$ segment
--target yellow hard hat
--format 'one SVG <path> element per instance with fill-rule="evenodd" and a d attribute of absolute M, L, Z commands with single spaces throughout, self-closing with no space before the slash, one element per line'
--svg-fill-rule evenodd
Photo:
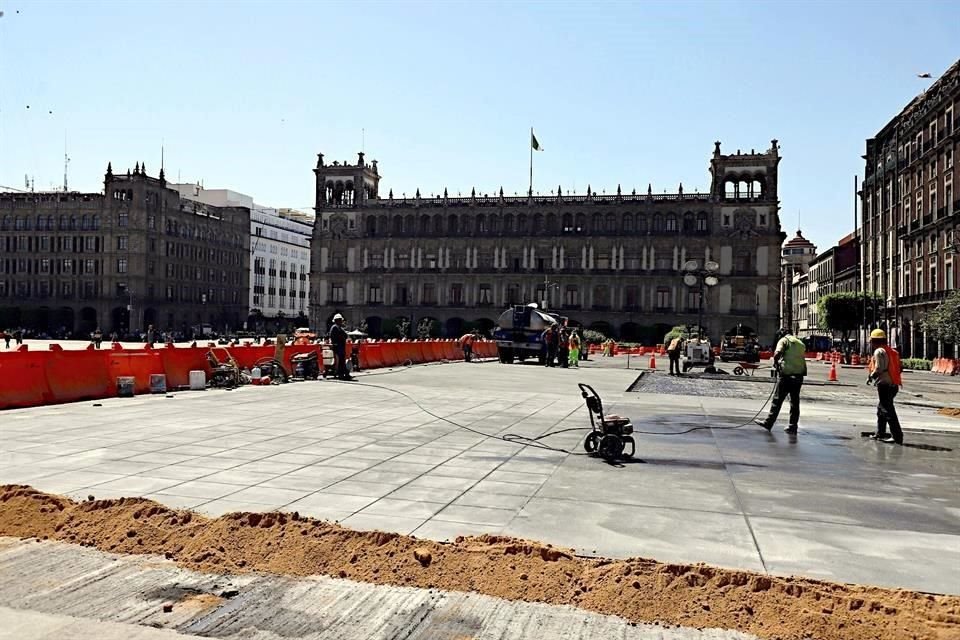
<path fill-rule="evenodd" d="M 882 339 L 886 340 L 887 336 L 884 330 L 880 329 L 874 329 L 870 335 L 870 339 Z"/>

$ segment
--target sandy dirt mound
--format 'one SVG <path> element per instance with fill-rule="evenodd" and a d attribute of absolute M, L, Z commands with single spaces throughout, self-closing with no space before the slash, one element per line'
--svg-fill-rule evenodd
<path fill-rule="evenodd" d="M 960 418 L 960 408 L 953 408 L 945 407 L 947 408 L 942 408 L 938 410 L 939 414 L 947 416 L 956 418 Z"/>
<path fill-rule="evenodd" d="M 0 535 L 60 540 L 120 553 L 161 554 L 187 568 L 210 572 L 259 571 L 296 576 L 321 574 L 375 583 L 476 592 L 509 599 L 570 605 L 639 622 L 735 629 L 774 639 L 892 640 L 897 639 L 960 640 L 960 597 L 769 576 L 698 565 L 665 564 L 643 559 L 617 561 L 577 558 L 570 551 L 523 540 L 488 535 L 458 539 L 450 545 L 390 533 L 357 531 L 288 513 L 231 513 L 215 520 L 139 498 L 77 502 L 19 485 L 0 486 Z"/>

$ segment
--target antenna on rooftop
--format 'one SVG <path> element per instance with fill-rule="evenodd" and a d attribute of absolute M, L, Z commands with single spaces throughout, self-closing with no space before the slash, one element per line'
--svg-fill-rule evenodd
<path fill-rule="evenodd" d="M 365 128 L 362 128 L 361 131 L 362 140 L 361 147 L 361 152 L 365 152 Z"/>
<path fill-rule="evenodd" d="M 63 190 L 65 193 L 68 192 L 68 165 L 70 161 L 67 151 L 67 141 L 66 134 L 65 132 L 64 141 L 64 169 Z"/>

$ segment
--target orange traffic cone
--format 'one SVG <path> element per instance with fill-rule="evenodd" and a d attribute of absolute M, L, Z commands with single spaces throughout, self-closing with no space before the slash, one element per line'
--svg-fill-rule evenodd
<path fill-rule="evenodd" d="M 828 377 L 828 382 L 837 382 L 838 380 L 836 368 L 836 363 L 832 363 L 831 366 Z"/>
<path fill-rule="evenodd" d="M 656 369 L 656 361 L 655 356 L 656 355 L 652 354 L 651 355 L 649 363 L 649 369 L 654 370 Z"/>

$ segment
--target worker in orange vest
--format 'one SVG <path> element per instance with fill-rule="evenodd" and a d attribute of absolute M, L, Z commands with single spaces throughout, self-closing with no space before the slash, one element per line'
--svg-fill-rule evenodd
<path fill-rule="evenodd" d="M 902 383 L 901 372 L 902 370 L 899 353 L 887 344 L 887 335 L 882 329 L 874 329 L 870 335 L 870 342 L 873 353 L 870 363 L 867 384 L 875 383 L 878 395 L 877 422 L 877 431 L 869 437 L 883 442 L 903 445 L 903 434 L 894 403 L 895 398 Z M 890 434 L 886 432 L 889 424 Z"/>

